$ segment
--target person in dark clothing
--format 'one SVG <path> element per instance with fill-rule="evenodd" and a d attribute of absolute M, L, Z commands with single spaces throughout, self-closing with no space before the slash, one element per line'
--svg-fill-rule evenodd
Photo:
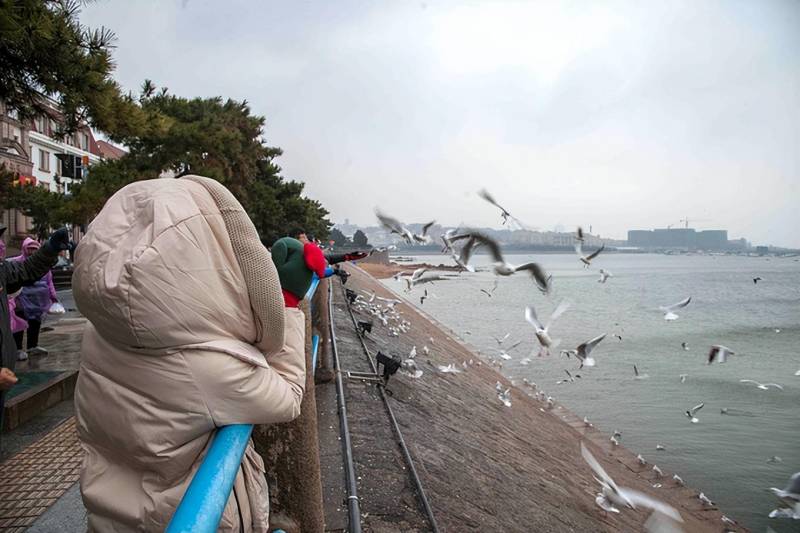
<path fill-rule="evenodd" d="M 29 257 L 20 262 L 0 261 L 0 353 L 2 361 L 1 368 L 9 370 L 12 374 L 17 360 L 17 350 L 11 331 L 7 294 L 17 292 L 23 285 L 32 284 L 47 274 L 57 261 L 59 252 L 67 249 L 69 240 L 67 228 L 62 228 L 52 234 L 48 241 Z M 5 392 L 0 391 L 0 430 L 2 426 L 2 416 L 5 398 Z"/>

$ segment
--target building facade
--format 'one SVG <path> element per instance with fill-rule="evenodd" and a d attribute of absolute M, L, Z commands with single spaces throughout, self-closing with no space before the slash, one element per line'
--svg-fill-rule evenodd
<path fill-rule="evenodd" d="M 68 194 L 73 183 L 85 176 L 91 166 L 104 158 L 118 158 L 125 152 L 103 141 L 97 141 L 91 129 L 87 126 L 80 127 L 73 134 L 65 135 L 60 134 L 61 114 L 56 106 L 49 101 L 50 107 L 47 115 L 41 115 L 29 120 L 23 120 L 14 109 L 9 108 L 0 100 L 0 164 L 13 174 L 14 185 L 29 184 L 46 187 L 53 192 Z M 2 222 L 7 228 L 5 239 L 9 242 L 20 239 L 29 234 L 31 229 L 31 221 L 16 209 L 2 207 Z"/>

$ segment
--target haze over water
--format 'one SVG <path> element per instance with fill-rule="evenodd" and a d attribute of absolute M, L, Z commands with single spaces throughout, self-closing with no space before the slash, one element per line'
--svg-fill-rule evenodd
<path fill-rule="evenodd" d="M 779 501 L 765 490 L 773 486 L 783 488 L 791 474 L 800 470 L 800 377 L 793 374 L 800 369 L 800 265 L 796 258 L 783 259 L 730 256 L 685 256 L 614 254 L 602 255 L 585 271 L 574 254 L 534 255 L 509 255 L 508 260 L 515 265 L 535 259 L 553 274 L 554 293 L 549 299 L 540 294 L 526 275 L 498 278 L 490 272 L 464 273 L 452 280 L 424 286 L 430 293 L 422 308 L 481 351 L 485 358 L 498 356 L 497 338 L 512 332 L 504 346 L 523 340 L 501 371 L 519 384 L 526 377 L 579 416 L 586 416 L 603 432 L 622 431 L 622 444 L 648 461 L 683 477 L 689 486 L 705 492 L 726 514 L 755 531 L 764 531 L 767 525 L 779 532 L 798 530 L 796 521 L 766 518 Z M 594 351 L 598 366 L 577 371 L 583 377 L 575 383 L 556 385 L 568 368 L 574 375 L 579 363 L 555 352 L 549 357 L 535 357 L 538 346 L 531 326 L 524 320 L 524 307 L 533 303 L 543 323 L 561 299 L 572 305 L 551 327 L 551 337 L 562 340 L 559 348 L 571 348 L 604 332 L 609 334 Z M 724 364 L 705 364 L 711 344 L 723 344 L 737 353 Z M 657 307 L 676 302 L 691 295 L 691 305 L 678 311 L 679 320 L 666 322 Z M 418 306 L 423 286 L 406 295 L 401 284 L 389 279 L 384 282 Z M 698 412 L 699 424 L 690 424 L 683 411 L 703 401 L 706 406 Z M 760 390 L 740 378 L 781 384 L 785 390 Z M 417 256 L 419 262 L 450 264 L 447 256 Z M 599 267 L 615 274 L 605 285 L 597 282 Z M 477 268 L 489 266 L 489 256 L 480 254 L 472 259 Z M 496 278 L 500 284 L 491 299 L 479 290 L 490 290 Z M 649 379 L 634 380 L 633 364 Z M 526 366 L 518 362 L 533 352 L 532 362 Z M 773 465 L 766 460 L 777 455 L 784 461 Z M 656 451 L 656 443 L 666 446 L 666 451 Z M 679 374 L 688 374 L 685 384 L 680 382 Z M 721 415 L 721 407 L 737 414 Z M 755 285 L 751 279 L 758 276 L 765 279 Z M 684 352 L 680 343 L 687 342 L 690 350 Z"/>

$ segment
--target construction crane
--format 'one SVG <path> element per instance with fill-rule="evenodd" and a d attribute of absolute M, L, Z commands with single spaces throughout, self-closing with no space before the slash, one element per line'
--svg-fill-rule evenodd
<path fill-rule="evenodd" d="M 680 220 L 679 222 L 681 223 L 685 223 L 685 228 L 688 229 L 689 227 L 690 218 L 686 216 L 686 218 Z M 710 219 L 696 218 L 692 217 L 690 221 L 699 222 L 705 222 L 710 221 Z"/>

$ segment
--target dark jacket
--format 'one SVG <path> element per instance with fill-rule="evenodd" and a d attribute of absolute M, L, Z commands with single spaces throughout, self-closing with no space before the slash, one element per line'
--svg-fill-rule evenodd
<path fill-rule="evenodd" d="M 34 283 L 46 274 L 55 264 L 58 258 L 58 253 L 51 248 L 47 241 L 38 251 L 23 261 L 19 262 L 5 261 L 0 261 L 0 348 L 2 352 L 2 366 L 13 370 L 16 362 L 16 346 L 11 331 L 8 304 L 8 294 L 15 292 L 24 285 Z"/>

